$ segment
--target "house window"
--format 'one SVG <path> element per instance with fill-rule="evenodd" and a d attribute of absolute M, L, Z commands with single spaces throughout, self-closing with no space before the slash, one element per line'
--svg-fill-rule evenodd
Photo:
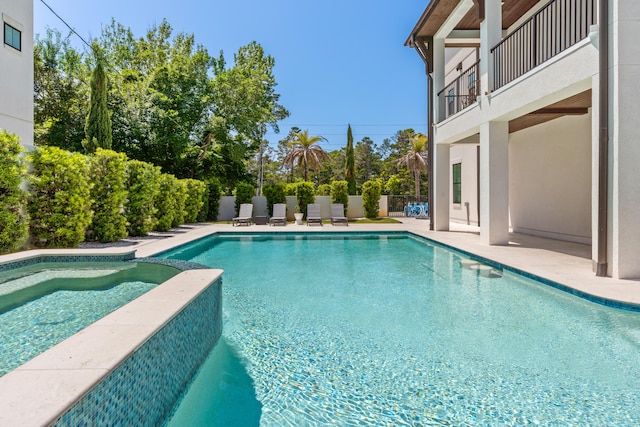
<path fill-rule="evenodd" d="M 453 186 L 453 204 L 460 204 L 461 202 L 461 163 L 457 163 L 452 165 L 453 179 L 452 178 Z"/>
<path fill-rule="evenodd" d="M 475 97 L 476 93 L 476 83 L 475 72 L 471 72 L 468 76 L 468 83 L 469 95 Z"/>
<path fill-rule="evenodd" d="M 4 43 L 9 46 L 10 46 L 19 51 L 21 51 L 21 31 L 8 24 L 5 21 L 4 26 Z"/>
<path fill-rule="evenodd" d="M 448 100 L 448 107 L 449 113 L 450 115 L 455 113 L 454 107 L 455 93 L 454 89 L 450 89 L 447 96 Z"/>

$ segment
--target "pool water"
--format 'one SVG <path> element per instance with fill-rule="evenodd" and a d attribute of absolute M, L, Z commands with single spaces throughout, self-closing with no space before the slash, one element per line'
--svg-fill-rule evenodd
<path fill-rule="evenodd" d="M 224 236 L 212 237 L 165 255 L 224 269 L 223 304 L 223 339 L 207 360 L 193 384 L 197 392 L 188 391 L 172 419 L 181 421 L 188 412 L 190 425 L 320 426 L 325 425 L 604 425 L 631 426 L 640 424 L 640 314 L 598 305 L 531 280 L 475 262 L 459 254 L 407 235 L 339 236 Z M 228 421 L 235 415 L 251 421 Z M 238 391 L 229 398 L 229 383 Z"/>
<path fill-rule="evenodd" d="M 129 262 L 106 263 L 61 263 L 39 264 L 0 273 L 0 377 L 141 295 L 178 272 L 171 267 Z"/>

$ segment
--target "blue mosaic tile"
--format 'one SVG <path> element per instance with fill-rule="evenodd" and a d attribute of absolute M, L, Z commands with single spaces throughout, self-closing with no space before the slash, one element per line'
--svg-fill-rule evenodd
<path fill-rule="evenodd" d="M 160 330 L 148 340 L 106 378 L 98 384 L 56 421 L 54 426 L 154 426 L 161 425 L 187 385 L 219 338 L 222 330 L 221 307 L 221 280 L 219 279 L 196 298 Z"/>
<path fill-rule="evenodd" d="M 81 262 L 112 262 L 129 261 L 135 259 L 135 255 L 132 251 L 131 253 L 121 254 L 89 255 L 42 255 L 15 261 L 0 263 L 0 272 L 43 263 L 49 263 L 58 262 L 62 263 Z"/>
<path fill-rule="evenodd" d="M 172 267 L 182 271 L 190 270 L 209 269 L 210 267 L 197 263 L 193 262 L 175 259 L 160 258 L 142 257 L 144 258 L 136 258 L 131 261 L 136 262 L 142 262 L 147 263 L 164 265 Z"/>

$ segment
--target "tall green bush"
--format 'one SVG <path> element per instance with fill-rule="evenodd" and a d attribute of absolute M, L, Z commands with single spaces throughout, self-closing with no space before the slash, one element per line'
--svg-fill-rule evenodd
<path fill-rule="evenodd" d="M 263 193 L 266 198 L 267 203 L 267 207 L 269 216 L 273 216 L 273 204 L 280 203 L 286 203 L 285 185 L 278 183 L 274 184 L 268 184 L 263 187 Z"/>
<path fill-rule="evenodd" d="M 20 156 L 22 149 L 18 137 L 0 128 L 0 254 L 9 253 L 20 249 L 26 242 L 28 238 L 28 219 L 26 201 L 26 194 L 21 190 L 20 185 L 26 171 L 26 167 Z"/>
<path fill-rule="evenodd" d="M 204 204 L 204 197 L 207 190 L 207 187 L 205 183 L 199 180 L 191 179 L 182 180 L 186 185 L 187 190 L 185 204 L 185 223 L 193 223 L 198 220 L 198 216 Z"/>
<path fill-rule="evenodd" d="M 364 212 L 366 217 L 372 219 L 377 218 L 379 211 L 379 201 L 381 196 L 382 190 L 382 182 L 378 179 L 373 179 L 364 183 L 362 189 L 362 195 Z"/>
<path fill-rule="evenodd" d="M 174 196 L 176 203 L 176 213 L 173 219 L 172 227 L 178 227 L 184 223 L 187 215 L 186 207 L 187 195 L 187 185 L 185 180 L 176 179 L 174 183 Z"/>
<path fill-rule="evenodd" d="M 28 208 L 31 219 L 31 232 L 33 245 L 40 247 L 74 247 L 84 240 L 86 230 L 92 219 L 89 173 L 89 162 L 83 154 L 73 153 L 54 147 L 41 147 L 30 154 L 28 158 L 34 168 L 30 177 L 30 191 Z"/>
<path fill-rule="evenodd" d="M 240 205 L 244 203 L 252 203 L 252 199 L 255 194 L 255 188 L 252 184 L 244 182 L 240 182 L 236 185 L 234 193 L 236 197 L 235 204 L 236 214 L 238 214 Z"/>
<path fill-rule="evenodd" d="M 176 200 L 175 193 L 179 191 L 176 177 L 170 174 L 161 174 L 158 181 L 159 187 L 159 191 L 154 203 L 155 207 L 157 211 L 155 229 L 157 231 L 167 231 L 171 228 L 175 218 L 178 214 L 178 204 Z"/>
<path fill-rule="evenodd" d="M 342 203 L 344 206 L 344 211 L 345 217 L 347 212 L 349 197 L 348 199 L 349 194 L 348 187 L 348 181 L 344 180 L 338 180 L 332 182 L 331 187 L 331 191 L 332 203 Z"/>
<path fill-rule="evenodd" d="M 306 182 L 299 182 L 297 185 L 297 190 L 296 195 L 298 204 L 300 211 L 304 214 L 303 217 L 306 218 L 307 214 L 307 205 L 314 203 L 315 199 L 315 190 L 314 185 L 310 182 L 304 181 Z"/>
<path fill-rule="evenodd" d="M 128 236 L 127 227 L 128 223 L 124 213 L 124 206 L 126 202 L 128 193 L 126 185 L 127 181 L 127 158 L 125 154 L 103 149 L 98 147 L 95 153 L 89 157 L 90 169 L 90 180 L 92 184 L 91 194 L 93 211 L 94 212 L 88 235 L 89 239 L 99 241 L 104 243 L 117 241 Z"/>
<path fill-rule="evenodd" d="M 297 183 L 288 183 L 286 184 L 285 185 L 285 195 L 288 196 L 296 196 L 297 192 Z"/>
<path fill-rule="evenodd" d="M 331 194 L 331 185 L 329 184 L 322 184 L 320 185 L 319 185 L 316 191 L 316 195 L 321 196 L 330 196 Z"/>
<path fill-rule="evenodd" d="M 156 209 L 153 202 L 159 193 L 160 168 L 149 163 L 136 160 L 130 160 L 127 165 L 128 173 L 127 187 L 129 191 L 128 199 L 125 205 L 125 216 L 128 222 L 128 233 L 132 236 L 145 236 L 154 228 L 156 219 L 155 220 Z"/>
<path fill-rule="evenodd" d="M 219 181 L 216 179 L 212 179 L 208 184 L 208 205 L 207 220 L 212 221 L 217 221 L 217 218 L 219 210 L 220 199 L 222 195 L 222 188 Z"/>

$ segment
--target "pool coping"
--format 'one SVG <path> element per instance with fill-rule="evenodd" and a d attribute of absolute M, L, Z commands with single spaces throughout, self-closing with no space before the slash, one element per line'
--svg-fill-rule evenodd
<path fill-rule="evenodd" d="M 223 272 L 219 269 L 185 270 L 146 293 L 15 369 L 0 378 L 0 425 L 40 426 L 51 424 L 69 408 L 112 372 L 125 360 L 207 288 L 219 280 Z"/>

